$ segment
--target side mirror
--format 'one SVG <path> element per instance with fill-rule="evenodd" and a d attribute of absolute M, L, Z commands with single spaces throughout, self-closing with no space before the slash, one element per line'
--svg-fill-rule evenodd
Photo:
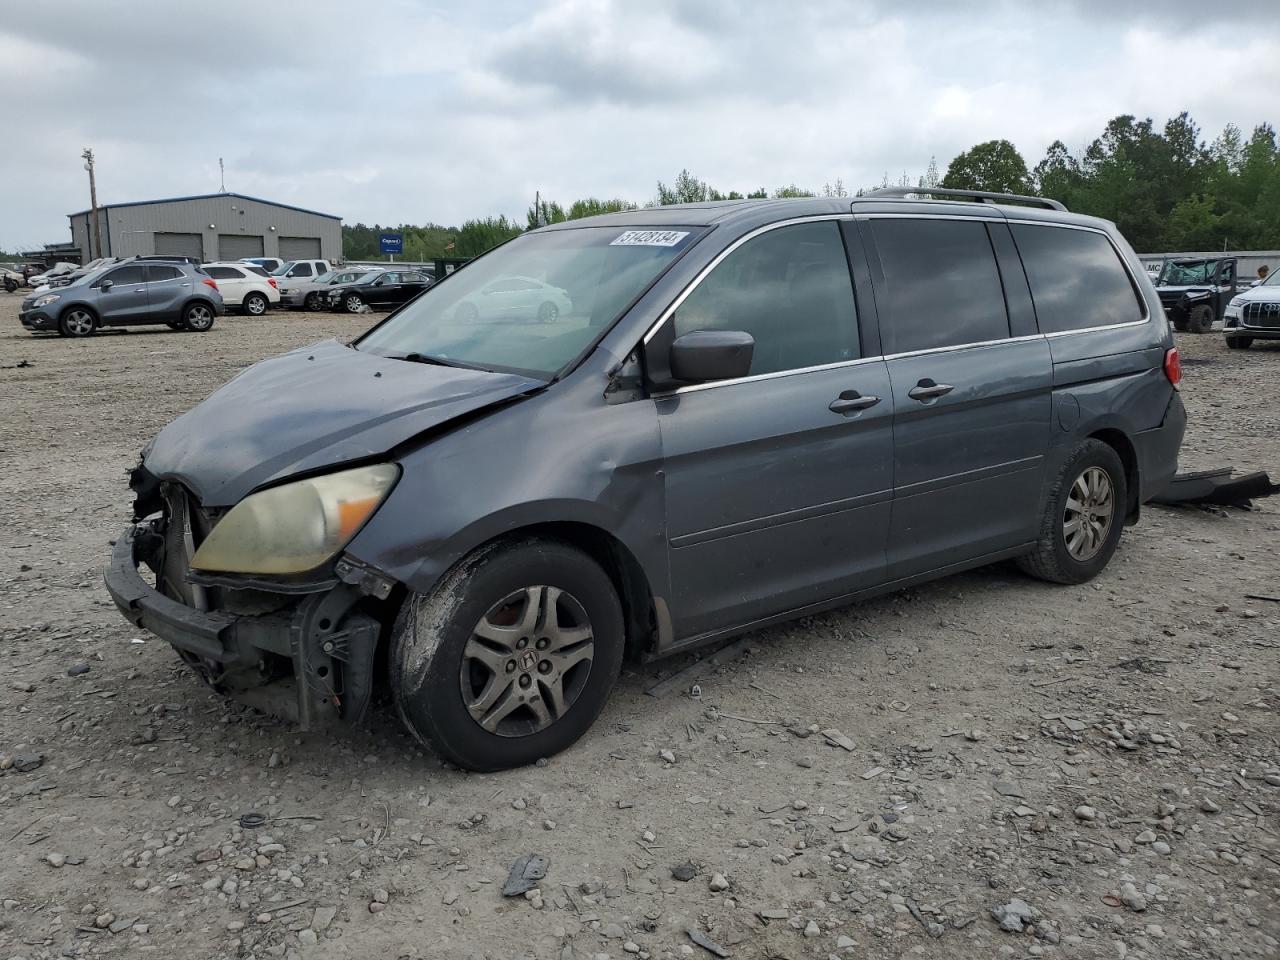
<path fill-rule="evenodd" d="M 677 380 L 698 382 L 731 379 L 747 376 L 750 370 L 754 348 L 754 338 L 747 332 L 726 330 L 699 330 L 682 335 L 673 342 L 670 349 L 670 365 L 672 376 Z"/>
<path fill-rule="evenodd" d="M 104 292 L 108 292 L 113 286 L 115 282 L 110 279 L 105 279 L 100 283 L 100 289 Z"/>

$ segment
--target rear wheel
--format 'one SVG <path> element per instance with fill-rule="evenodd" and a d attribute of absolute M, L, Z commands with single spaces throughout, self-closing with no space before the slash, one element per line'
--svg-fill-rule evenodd
<path fill-rule="evenodd" d="M 1253 338 L 1249 337 L 1234 337 L 1226 339 L 1227 348 L 1246 350 L 1250 348 L 1253 342 Z"/>
<path fill-rule="evenodd" d="M 1115 551 L 1122 532 L 1128 496 L 1124 466 L 1113 448 L 1097 439 L 1087 439 L 1076 448 L 1063 466 L 1050 492 L 1042 519 L 1039 539 L 1033 552 L 1018 559 L 1019 567 L 1033 576 L 1055 583 L 1078 584 L 1091 579 L 1104 569 Z"/>
<path fill-rule="evenodd" d="M 87 337 L 93 333 L 97 325 L 97 319 L 91 311 L 77 307 L 66 312 L 60 317 L 58 326 L 59 332 L 62 336 L 76 338 Z"/>
<path fill-rule="evenodd" d="M 391 684 L 399 712 L 412 733 L 444 758 L 460 766 L 477 770 L 495 770 L 525 765 L 565 749 L 586 732 L 600 712 L 619 673 L 623 652 L 624 624 L 619 600 L 609 576 L 594 560 L 572 546 L 555 541 L 530 540 L 484 547 L 453 569 L 429 595 L 411 594 L 405 601 L 392 633 Z"/>
<path fill-rule="evenodd" d="M 207 332 L 214 324 L 215 316 L 211 307 L 206 304 L 197 302 L 189 304 L 184 310 L 182 316 L 182 322 L 186 329 L 197 332 Z"/>
<path fill-rule="evenodd" d="M 268 307 L 268 302 L 266 297 L 259 293 L 250 293 L 244 299 L 242 307 L 246 314 L 252 316 L 260 316 L 264 314 Z"/>
<path fill-rule="evenodd" d="M 559 309 L 555 303 L 548 301 L 542 303 L 538 311 L 538 318 L 540 322 L 547 323 L 552 323 L 559 319 Z"/>
<path fill-rule="evenodd" d="M 1211 306 L 1207 304 L 1198 304 L 1190 309 L 1188 316 L 1188 328 L 1191 333 L 1202 334 L 1210 332 L 1214 321 L 1214 312 Z"/>

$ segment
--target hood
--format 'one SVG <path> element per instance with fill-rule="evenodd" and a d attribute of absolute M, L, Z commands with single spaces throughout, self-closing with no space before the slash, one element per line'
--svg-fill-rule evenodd
<path fill-rule="evenodd" d="M 1255 286 L 1240 290 L 1232 300 L 1241 299 L 1248 302 L 1269 302 L 1280 301 L 1280 285 L 1271 284 L 1264 286 Z"/>
<path fill-rule="evenodd" d="M 540 389 L 544 382 L 513 374 L 495 373 L 393 360 L 351 349 L 331 339 L 253 365 L 161 431 L 144 454 L 145 467 L 158 478 L 181 480 L 207 506 L 231 506 L 260 486 L 296 475 L 381 455 L 420 434 L 490 405 Z"/>

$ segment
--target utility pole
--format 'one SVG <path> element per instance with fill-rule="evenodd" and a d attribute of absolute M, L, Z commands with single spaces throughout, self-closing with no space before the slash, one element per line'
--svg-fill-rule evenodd
<path fill-rule="evenodd" d="M 95 163 L 93 151 L 86 147 L 83 152 L 84 168 L 88 172 L 91 198 L 91 206 L 93 257 L 90 259 L 98 259 L 102 257 L 101 236 L 98 207 L 96 198 Z"/>

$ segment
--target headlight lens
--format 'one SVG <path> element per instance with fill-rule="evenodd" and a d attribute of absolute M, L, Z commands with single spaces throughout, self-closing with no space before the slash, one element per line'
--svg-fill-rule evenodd
<path fill-rule="evenodd" d="M 45 306 L 60 299 L 60 295 L 52 294 L 39 297 L 34 303 L 33 306 L 37 308 Z"/>
<path fill-rule="evenodd" d="M 1234 307 L 1238 307 L 1242 306 L 1245 302 L 1245 298 L 1243 296 L 1239 296 L 1231 299 L 1228 306 Z"/>
<path fill-rule="evenodd" d="M 392 464 L 380 464 L 306 479 L 252 494 L 235 506 L 203 541 L 190 562 L 196 570 L 267 574 L 295 574 L 315 569 L 344 547 L 377 509 L 399 476 L 399 468 Z"/>

